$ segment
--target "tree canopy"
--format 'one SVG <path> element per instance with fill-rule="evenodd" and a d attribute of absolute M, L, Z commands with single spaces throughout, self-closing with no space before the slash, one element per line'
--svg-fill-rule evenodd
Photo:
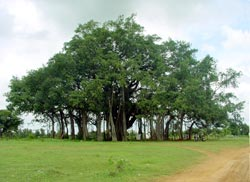
<path fill-rule="evenodd" d="M 226 126 L 230 122 L 236 122 L 243 106 L 242 102 L 237 103 L 234 94 L 225 90 L 230 87 L 237 87 L 237 80 L 241 73 L 229 68 L 226 72 L 218 72 L 216 68 L 216 61 L 209 54 L 199 61 L 195 55 L 197 50 L 192 48 L 190 44 L 182 41 L 175 41 L 171 39 L 165 41 L 156 35 L 145 35 L 143 27 L 136 22 L 133 15 L 127 18 L 120 16 L 116 21 L 108 21 L 102 24 L 94 21 L 90 21 L 78 26 L 72 39 L 64 44 L 63 50 L 52 57 L 44 67 L 31 71 L 25 76 L 21 78 L 14 77 L 10 84 L 10 91 L 7 95 L 8 107 L 20 113 L 32 113 L 36 116 L 48 118 L 52 125 L 52 133 L 54 133 L 54 123 L 60 124 L 61 138 L 68 137 L 68 123 L 71 129 L 71 138 L 75 137 L 75 126 L 77 126 L 78 138 L 86 140 L 89 134 L 88 124 L 96 125 L 97 139 L 127 141 L 127 131 L 136 121 L 139 125 L 139 134 L 142 134 L 142 122 L 150 127 L 150 138 L 160 140 L 169 139 L 170 129 L 178 133 L 179 139 L 183 140 L 183 126 L 187 125 L 190 139 L 193 125 L 201 128 Z M 100 131 L 104 130 L 104 137 Z"/>

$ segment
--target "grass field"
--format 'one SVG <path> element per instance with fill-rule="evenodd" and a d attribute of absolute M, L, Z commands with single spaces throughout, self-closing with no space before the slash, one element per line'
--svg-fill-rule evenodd
<path fill-rule="evenodd" d="M 191 141 L 189 142 L 119 142 L 115 143 L 109 142 L 90 142 L 44 139 L 22 140 L 0 140 L 0 181 L 8 182 L 16 181 L 20 182 L 37 181 L 150 181 L 150 179 L 163 175 L 171 175 L 189 166 L 198 163 L 207 156 L 189 148 L 197 148 L 205 151 L 214 152 L 218 152 L 224 149 L 231 148 L 237 148 L 249 145 L 248 137 L 244 138 L 235 138 L 221 139 L 216 141 L 196 142 Z"/>

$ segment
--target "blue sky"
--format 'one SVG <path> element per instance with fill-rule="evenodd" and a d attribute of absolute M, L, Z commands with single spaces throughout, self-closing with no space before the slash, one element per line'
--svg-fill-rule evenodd
<path fill-rule="evenodd" d="M 144 26 L 146 34 L 156 34 L 165 39 L 171 38 L 177 40 L 182 40 L 190 42 L 194 48 L 199 50 L 197 57 L 200 58 L 209 54 L 217 60 L 219 70 L 224 71 L 228 66 L 244 74 L 239 81 L 239 88 L 235 89 L 235 93 L 241 100 L 246 100 L 246 107 L 242 114 L 245 118 L 246 122 L 249 122 L 250 80 L 250 0 L 140 0 L 8 0 L 0 0 L 0 20 L 1 24 L 0 35 L 0 108 L 5 108 L 6 104 L 3 94 L 8 92 L 8 85 L 12 76 L 23 76 L 30 70 L 39 68 L 48 61 L 48 59 L 61 50 L 64 42 L 69 41 L 72 36 L 75 29 L 79 23 L 84 23 L 92 19 L 102 22 L 112 19 L 116 19 L 121 14 L 128 16 L 134 13 L 138 14 L 136 18 L 137 22 Z"/>

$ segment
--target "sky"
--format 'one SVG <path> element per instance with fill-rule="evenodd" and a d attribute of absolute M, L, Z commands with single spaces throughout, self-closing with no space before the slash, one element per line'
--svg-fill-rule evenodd
<path fill-rule="evenodd" d="M 128 16 L 132 14 L 136 14 L 136 21 L 145 28 L 145 34 L 158 34 L 164 41 L 169 38 L 190 42 L 193 48 L 198 49 L 197 58 L 200 59 L 208 54 L 214 58 L 217 62 L 219 71 L 224 71 L 229 67 L 242 72 L 242 76 L 239 80 L 239 87 L 233 91 L 240 101 L 246 101 L 244 112 L 241 114 L 245 118 L 245 122 L 249 123 L 250 81 L 250 0 L 146 0 L 0 0 L 0 98 L 0 109 L 6 108 L 7 103 L 3 93 L 9 92 L 9 87 L 10 79 L 14 76 L 23 77 L 28 71 L 36 69 L 45 65 L 52 56 L 62 50 L 64 43 L 70 41 L 78 24 L 83 24 L 91 20 L 102 22 L 110 20 L 115 20 L 120 15 Z M 32 116 L 25 117 L 30 119 Z"/>

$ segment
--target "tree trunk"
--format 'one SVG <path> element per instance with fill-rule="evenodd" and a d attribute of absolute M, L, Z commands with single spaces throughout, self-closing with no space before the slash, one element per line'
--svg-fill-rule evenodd
<path fill-rule="evenodd" d="M 140 137 L 140 140 L 143 140 L 143 136 L 142 127 L 142 120 L 140 117 L 138 120 L 138 133 Z"/>
<path fill-rule="evenodd" d="M 161 141 L 162 139 L 163 141 L 164 129 L 164 115 L 160 116 L 160 114 L 157 118 L 156 123 L 156 139 Z"/>
<path fill-rule="evenodd" d="M 83 139 L 83 132 L 82 127 L 82 123 L 80 122 L 81 123 L 77 123 L 78 129 L 78 139 L 81 139 L 79 140 Z"/>
<path fill-rule="evenodd" d="M 54 116 L 52 115 L 53 116 L 49 116 L 51 120 L 52 128 L 51 132 L 52 136 L 52 138 L 55 138 L 55 133 L 54 124 L 55 126 Z"/>
<path fill-rule="evenodd" d="M 60 112 L 60 117 L 61 127 L 61 131 L 60 135 L 61 139 L 63 139 L 65 134 L 64 128 L 65 130 L 64 121 L 64 114 L 62 110 L 58 111 Z"/>
<path fill-rule="evenodd" d="M 155 123 L 156 123 L 156 133 L 155 131 L 156 135 L 156 140 L 160 141 L 161 139 L 161 125 L 160 120 L 157 119 Z"/>
<path fill-rule="evenodd" d="M 189 137 L 188 135 L 189 139 L 190 141 L 192 137 L 192 128 L 195 123 L 194 121 L 189 128 Z"/>
<path fill-rule="evenodd" d="M 165 115 L 164 113 L 161 117 L 161 140 L 164 140 L 164 121 Z"/>
<path fill-rule="evenodd" d="M 160 140 L 160 120 L 159 122 L 158 117 L 155 122 L 155 127 L 156 133 L 155 131 L 156 135 L 156 140 Z"/>
<path fill-rule="evenodd" d="M 77 116 L 79 117 L 76 117 L 75 121 L 77 125 L 78 129 L 78 131 L 77 138 L 81 140 L 83 136 L 82 123 L 82 111 L 79 109 L 77 112 Z"/>
<path fill-rule="evenodd" d="M 153 119 L 151 119 L 149 120 L 150 124 L 150 132 L 151 140 L 155 140 L 156 138 L 156 136 L 153 124 Z"/>
<path fill-rule="evenodd" d="M 102 120 L 100 112 L 97 116 L 96 124 L 97 134 L 97 141 L 102 141 L 103 139 L 101 131 L 101 126 Z"/>
<path fill-rule="evenodd" d="M 116 130 L 113 118 L 113 87 L 112 85 L 109 101 L 108 99 L 109 109 L 109 122 L 111 126 L 111 133 L 112 141 L 117 141 L 117 137 Z"/>
<path fill-rule="evenodd" d="M 183 131 L 182 133 L 183 127 L 183 123 L 184 115 L 186 114 L 182 113 L 181 113 L 180 117 L 179 128 L 179 134 L 180 138 L 178 139 L 183 140 Z"/>
<path fill-rule="evenodd" d="M 117 138 L 116 131 L 113 119 L 112 110 L 112 99 L 109 99 L 109 122 L 111 125 L 111 131 L 112 141 L 117 141 Z"/>
<path fill-rule="evenodd" d="M 164 138 L 165 140 L 169 140 L 169 127 L 171 122 L 174 117 L 171 115 L 170 114 L 169 118 L 166 123 L 164 133 Z"/>
<path fill-rule="evenodd" d="M 73 115 L 72 111 L 69 111 L 70 122 L 71 126 L 71 139 L 74 140 L 75 138 L 75 129 Z"/>
<path fill-rule="evenodd" d="M 114 121 L 115 125 L 116 134 L 117 138 L 118 141 L 122 141 L 123 139 L 123 123 L 122 116 L 123 118 L 122 106 L 122 102 L 119 104 L 118 111 L 117 113 L 114 113 L 113 108 L 112 111 L 112 115 L 113 119 L 115 116 L 113 115 L 116 114 L 117 118 L 116 116 L 116 121 Z M 115 107 L 112 104 L 112 108 Z"/>
<path fill-rule="evenodd" d="M 125 108 L 126 110 L 125 105 L 125 89 L 123 85 L 122 90 L 122 129 L 123 127 L 122 135 L 122 139 L 123 141 L 127 141 L 127 128 L 126 119 L 126 115 Z"/>
<path fill-rule="evenodd" d="M 144 130 L 144 134 L 143 138 L 146 142 L 147 137 L 146 132 L 146 119 L 144 119 L 144 125 L 143 123 Z"/>
<path fill-rule="evenodd" d="M 68 123 L 66 118 L 64 118 L 65 125 L 66 131 L 66 132 L 65 138 L 68 138 L 69 137 L 68 132 Z"/>
<path fill-rule="evenodd" d="M 106 119 L 106 130 L 104 130 L 105 132 L 104 131 L 105 136 L 104 137 L 106 141 L 107 141 L 111 140 L 110 129 L 111 131 L 110 126 L 109 115 L 109 113 L 107 118 L 109 119 Z"/>
<path fill-rule="evenodd" d="M 87 117 L 87 112 L 83 110 L 82 113 L 82 121 L 81 125 L 82 129 L 82 139 L 85 141 L 86 140 L 88 135 L 87 125 L 88 115 Z"/>

